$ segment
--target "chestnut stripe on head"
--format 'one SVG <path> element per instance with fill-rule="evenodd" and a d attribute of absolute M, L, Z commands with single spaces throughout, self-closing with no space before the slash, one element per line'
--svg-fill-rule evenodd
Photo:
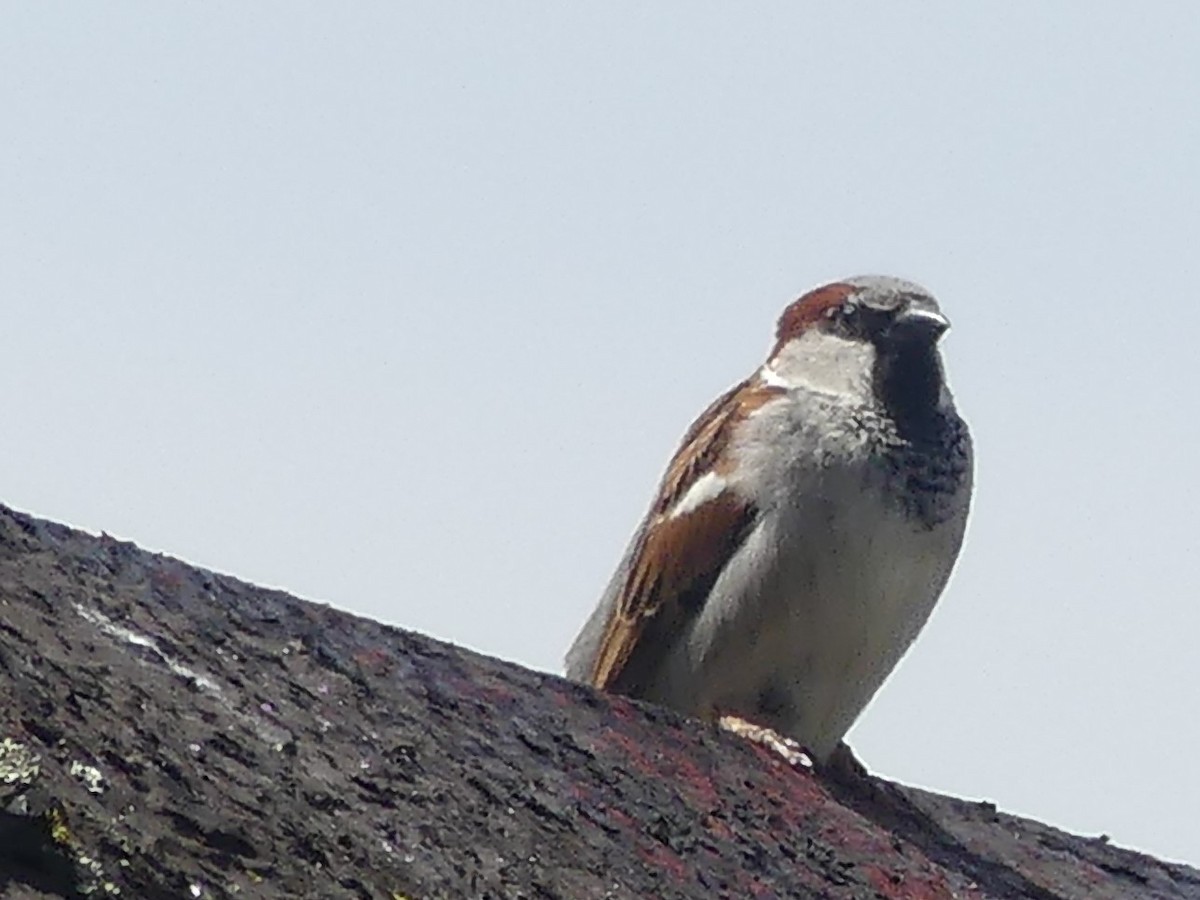
<path fill-rule="evenodd" d="M 825 320 L 831 311 L 845 304 L 849 298 L 860 289 L 856 286 L 842 282 L 836 282 L 817 288 L 802 296 L 787 307 L 779 318 L 776 334 L 777 341 L 773 352 L 777 352 L 786 342 L 803 334 L 813 326 Z"/>

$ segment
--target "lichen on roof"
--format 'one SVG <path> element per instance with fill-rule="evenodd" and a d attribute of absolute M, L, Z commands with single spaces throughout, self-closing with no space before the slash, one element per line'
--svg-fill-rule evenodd
<path fill-rule="evenodd" d="M 0 798 L 6 799 L 20 793 L 32 783 L 40 773 L 41 757 L 26 745 L 7 737 L 0 741 Z"/>

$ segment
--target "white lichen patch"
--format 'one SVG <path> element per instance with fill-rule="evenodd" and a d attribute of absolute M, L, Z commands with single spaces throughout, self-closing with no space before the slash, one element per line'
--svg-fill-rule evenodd
<path fill-rule="evenodd" d="M 98 795 L 103 794 L 107 787 L 103 774 L 95 767 L 76 761 L 72 761 L 69 768 L 69 774 L 82 782 L 85 787 L 90 793 Z"/>
<path fill-rule="evenodd" d="M 95 895 L 113 897 L 121 895 L 120 887 L 106 877 L 103 867 L 95 858 L 79 852 L 77 844 L 67 825 L 61 808 L 55 807 L 48 814 L 51 838 L 72 856 L 83 874 L 77 889 L 85 896 Z M 19 794 L 41 774 L 41 758 L 26 745 L 5 737 L 0 743 L 0 800 Z M 102 793 L 105 788 L 103 776 L 97 768 L 73 761 L 69 769 L 71 775 L 81 780 L 91 793 Z"/>
<path fill-rule="evenodd" d="M 0 795 L 9 796 L 18 793 L 31 784 L 40 773 L 40 757 L 26 745 L 5 737 L 0 743 Z"/>
<path fill-rule="evenodd" d="M 76 856 L 76 862 L 90 877 L 86 878 L 79 888 L 80 893 L 86 896 L 100 895 L 107 896 L 118 896 L 122 893 L 120 887 L 106 878 L 103 866 L 96 860 L 84 855 Z"/>

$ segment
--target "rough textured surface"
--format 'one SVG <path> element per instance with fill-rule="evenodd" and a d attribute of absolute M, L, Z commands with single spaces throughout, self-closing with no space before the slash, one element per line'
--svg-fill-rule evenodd
<path fill-rule="evenodd" d="M 853 898 L 1200 898 L 1200 873 L 998 812 L 993 806 L 929 794 L 869 778 L 848 759 L 824 776 L 790 768 L 766 751 L 704 725 L 408 633 L 0 507 L 0 895 L 7 897 L 183 897 L 460 898 L 820 897 Z"/>

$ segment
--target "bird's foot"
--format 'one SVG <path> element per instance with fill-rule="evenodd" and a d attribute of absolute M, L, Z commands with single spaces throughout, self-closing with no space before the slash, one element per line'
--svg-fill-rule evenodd
<path fill-rule="evenodd" d="M 783 757 L 791 766 L 813 769 L 813 760 L 806 750 L 797 742 L 781 735 L 767 727 L 758 725 L 736 716 L 725 715 L 718 717 L 718 725 L 723 729 L 744 738 L 767 747 Z"/>

